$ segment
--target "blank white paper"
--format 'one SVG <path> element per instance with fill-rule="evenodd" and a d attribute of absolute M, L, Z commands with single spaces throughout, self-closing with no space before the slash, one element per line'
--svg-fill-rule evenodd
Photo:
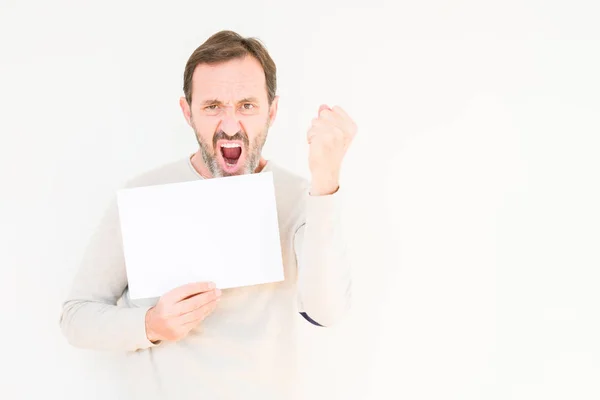
<path fill-rule="evenodd" d="M 282 281 L 284 275 L 272 171 L 252 174 L 143 187 L 123 189 L 117 192 L 124 255 L 129 288 L 131 298 L 148 298 L 161 296 L 168 291 L 183 284 L 200 281 L 212 281 L 221 289 Z"/>

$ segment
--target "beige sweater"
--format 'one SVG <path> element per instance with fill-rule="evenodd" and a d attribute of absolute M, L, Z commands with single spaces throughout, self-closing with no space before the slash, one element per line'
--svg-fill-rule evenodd
<path fill-rule="evenodd" d="M 123 355 L 124 362 L 119 364 L 127 374 L 123 378 L 132 393 L 126 398 L 151 400 L 220 399 L 294 399 L 296 372 L 296 334 L 300 323 L 315 323 L 327 327 L 339 320 L 349 307 L 351 290 L 351 270 L 345 256 L 341 225 L 339 198 L 342 190 L 327 196 L 309 196 L 307 181 L 269 161 L 264 171 L 273 171 L 285 277 L 285 281 L 223 290 L 222 298 L 216 310 L 185 338 L 177 342 L 162 342 L 156 345 L 147 340 L 145 332 L 145 313 L 158 299 L 138 301 L 129 298 L 121 238 L 116 196 L 92 238 L 63 307 L 60 326 L 69 343 L 80 348 L 117 351 Z M 131 181 L 126 188 L 204 179 L 192 167 L 189 157 L 155 169 Z"/>

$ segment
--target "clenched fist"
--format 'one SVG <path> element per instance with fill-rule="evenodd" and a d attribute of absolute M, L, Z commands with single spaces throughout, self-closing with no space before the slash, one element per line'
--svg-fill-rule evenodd
<path fill-rule="evenodd" d="M 315 196 L 331 194 L 338 190 L 341 165 L 347 150 L 357 132 L 357 127 L 355 123 L 341 107 L 337 106 L 330 108 L 326 105 L 320 105 L 318 117 L 314 118 L 307 134 L 307 138 L 309 146 L 309 167 L 312 175 L 310 193 Z"/>
<path fill-rule="evenodd" d="M 184 285 L 174 289 L 162 296 L 154 307 L 150 308 L 146 315 L 146 335 L 151 342 L 166 341 L 176 341 L 184 337 L 214 310 L 221 293 L 219 289 L 215 289 L 215 284 L 207 282 L 201 282 Z"/>

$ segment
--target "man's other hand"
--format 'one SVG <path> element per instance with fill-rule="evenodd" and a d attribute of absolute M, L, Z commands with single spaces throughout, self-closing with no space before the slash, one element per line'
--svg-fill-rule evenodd
<path fill-rule="evenodd" d="M 220 290 L 215 288 L 214 282 L 199 282 L 180 286 L 164 294 L 159 300 L 146 314 L 146 335 L 151 342 L 166 341 L 176 341 L 186 336 L 189 332 L 214 311 L 221 294 Z"/>

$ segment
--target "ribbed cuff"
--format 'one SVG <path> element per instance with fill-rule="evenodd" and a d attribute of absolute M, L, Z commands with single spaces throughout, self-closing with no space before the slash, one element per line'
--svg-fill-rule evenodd
<path fill-rule="evenodd" d="M 160 342 L 153 343 L 147 338 L 146 327 L 146 314 L 151 307 L 152 306 L 146 307 L 134 307 L 127 309 L 128 312 L 123 317 L 123 326 L 124 330 L 123 335 L 126 335 L 127 341 L 126 347 L 132 351 L 141 350 L 157 346 Z"/>
<path fill-rule="evenodd" d="M 324 222 L 325 221 L 336 221 L 339 217 L 341 203 L 341 199 L 343 196 L 343 190 L 340 188 L 332 194 L 315 196 L 308 194 L 306 206 L 306 215 L 307 221 L 313 219 Z"/>

